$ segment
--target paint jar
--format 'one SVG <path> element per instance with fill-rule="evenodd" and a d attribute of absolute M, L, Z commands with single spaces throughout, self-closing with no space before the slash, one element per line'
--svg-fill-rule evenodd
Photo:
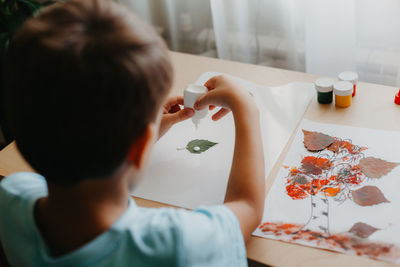
<path fill-rule="evenodd" d="M 315 87 L 317 91 L 317 98 L 319 103 L 322 104 L 328 104 L 332 103 L 333 97 L 333 90 L 334 80 L 329 78 L 320 78 L 315 81 Z"/>
<path fill-rule="evenodd" d="M 352 97 L 354 97 L 356 93 L 356 89 L 358 80 L 358 74 L 354 72 L 346 71 L 348 72 L 343 72 L 338 75 L 339 82 L 340 81 L 347 81 L 352 83 L 353 84 L 353 88 Z"/>
<path fill-rule="evenodd" d="M 205 86 L 192 84 L 192 85 L 187 85 L 184 91 L 184 106 L 190 108 L 194 109 L 194 104 L 197 100 L 200 97 L 208 92 L 208 90 Z M 192 117 L 192 121 L 195 125 L 196 129 L 197 129 L 201 119 L 207 116 L 208 110 L 208 108 L 205 108 L 201 110 L 196 110 L 194 116 Z"/>
<path fill-rule="evenodd" d="M 400 105 L 400 89 L 399 91 L 395 96 L 395 98 L 394 103 L 398 105 Z"/>
<path fill-rule="evenodd" d="M 353 85 L 351 82 L 345 81 L 339 81 L 334 84 L 335 102 L 335 106 L 345 108 L 350 106 L 352 101 Z"/>

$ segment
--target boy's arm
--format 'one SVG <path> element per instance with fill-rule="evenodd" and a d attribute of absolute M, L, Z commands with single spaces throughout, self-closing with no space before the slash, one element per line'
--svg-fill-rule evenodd
<path fill-rule="evenodd" d="M 255 106 L 250 107 L 241 107 L 238 111 L 234 111 L 235 129 L 236 136 L 234 154 L 232 164 L 225 200 L 225 205 L 232 210 L 237 217 L 240 223 L 242 232 L 245 240 L 248 238 L 261 221 L 264 207 L 265 193 L 265 176 L 264 157 L 259 118 L 259 113 Z"/>
<path fill-rule="evenodd" d="M 265 192 L 265 175 L 264 158 L 259 117 L 259 112 L 255 104 L 253 99 L 248 92 L 240 87 L 227 77 L 221 76 L 217 76 L 210 79 L 205 85 L 210 91 L 195 104 L 196 109 L 201 109 L 209 105 L 217 105 L 222 106 L 221 110 L 214 114 L 213 119 L 217 120 L 226 114 L 230 108 L 233 112 L 235 124 L 235 147 L 230 176 L 225 199 L 225 205 L 230 208 L 239 220 L 243 236 L 245 240 L 248 238 L 261 221 L 264 206 Z"/>

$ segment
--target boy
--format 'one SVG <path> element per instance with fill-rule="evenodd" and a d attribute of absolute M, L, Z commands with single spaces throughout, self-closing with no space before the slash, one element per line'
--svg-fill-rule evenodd
<path fill-rule="evenodd" d="M 153 31 L 115 3 L 97 0 L 73 1 L 58 3 L 45 10 L 37 17 L 28 21 L 15 35 L 9 46 L 5 67 L 6 108 L 17 145 L 23 156 L 39 174 L 29 173 L 17 173 L 5 178 L 0 185 L 0 240 L 9 264 L 17 266 L 247 266 L 244 242 L 259 223 L 262 215 L 264 199 L 264 164 L 258 112 L 250 95 L 226 77 L 214 77 L 205 84 L 210 91 L 194 105 L 197 110 L 216 105 L 222 107 L 212 118 L 218 120 L 231 110 L 234 116 L 236 135 L 234 157 L 224 205 L 209 207 L 201 207 L 194 211 L 168 208 L 150 209 L 137 207 L 129 193 L 145 168 L 155 140 L 177 122 L 192 117 L 193 110 L 185 109 L 172 113 L 178 104 L 182 104 L 182 98 L 167 98 L 172 82 L 172 70 L 167 51 L 162 41 Z"/>

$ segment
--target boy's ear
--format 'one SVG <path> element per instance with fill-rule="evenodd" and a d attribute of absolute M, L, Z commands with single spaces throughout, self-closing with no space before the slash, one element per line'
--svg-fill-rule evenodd
<path fill-rule="evenodd" d="M 153 125 L 149 124 L 145 129 L 141 136 L 135 140 L 131 146 L 131 147 L 128 154 L 128 161 L 134 165 L 136 169 L 141 169 L 145 160 L 146 156 L 146 152 L 149 145 L 151 145 L 154 137 L 155 131 Z"/>

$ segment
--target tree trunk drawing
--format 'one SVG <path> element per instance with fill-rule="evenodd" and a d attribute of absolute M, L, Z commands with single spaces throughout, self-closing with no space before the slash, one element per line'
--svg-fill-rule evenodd
<path fill-rule="evenodd" d="M 329 202 L 326 196 L 322 194 L 316 195 L 310 195 L 311 203 L 311 208 L 310 217 L 306 224 L 304 225 L 303 230 L 305 231 L 322 232 L 326 235 L 330 235 L 329 230 Z"/>

